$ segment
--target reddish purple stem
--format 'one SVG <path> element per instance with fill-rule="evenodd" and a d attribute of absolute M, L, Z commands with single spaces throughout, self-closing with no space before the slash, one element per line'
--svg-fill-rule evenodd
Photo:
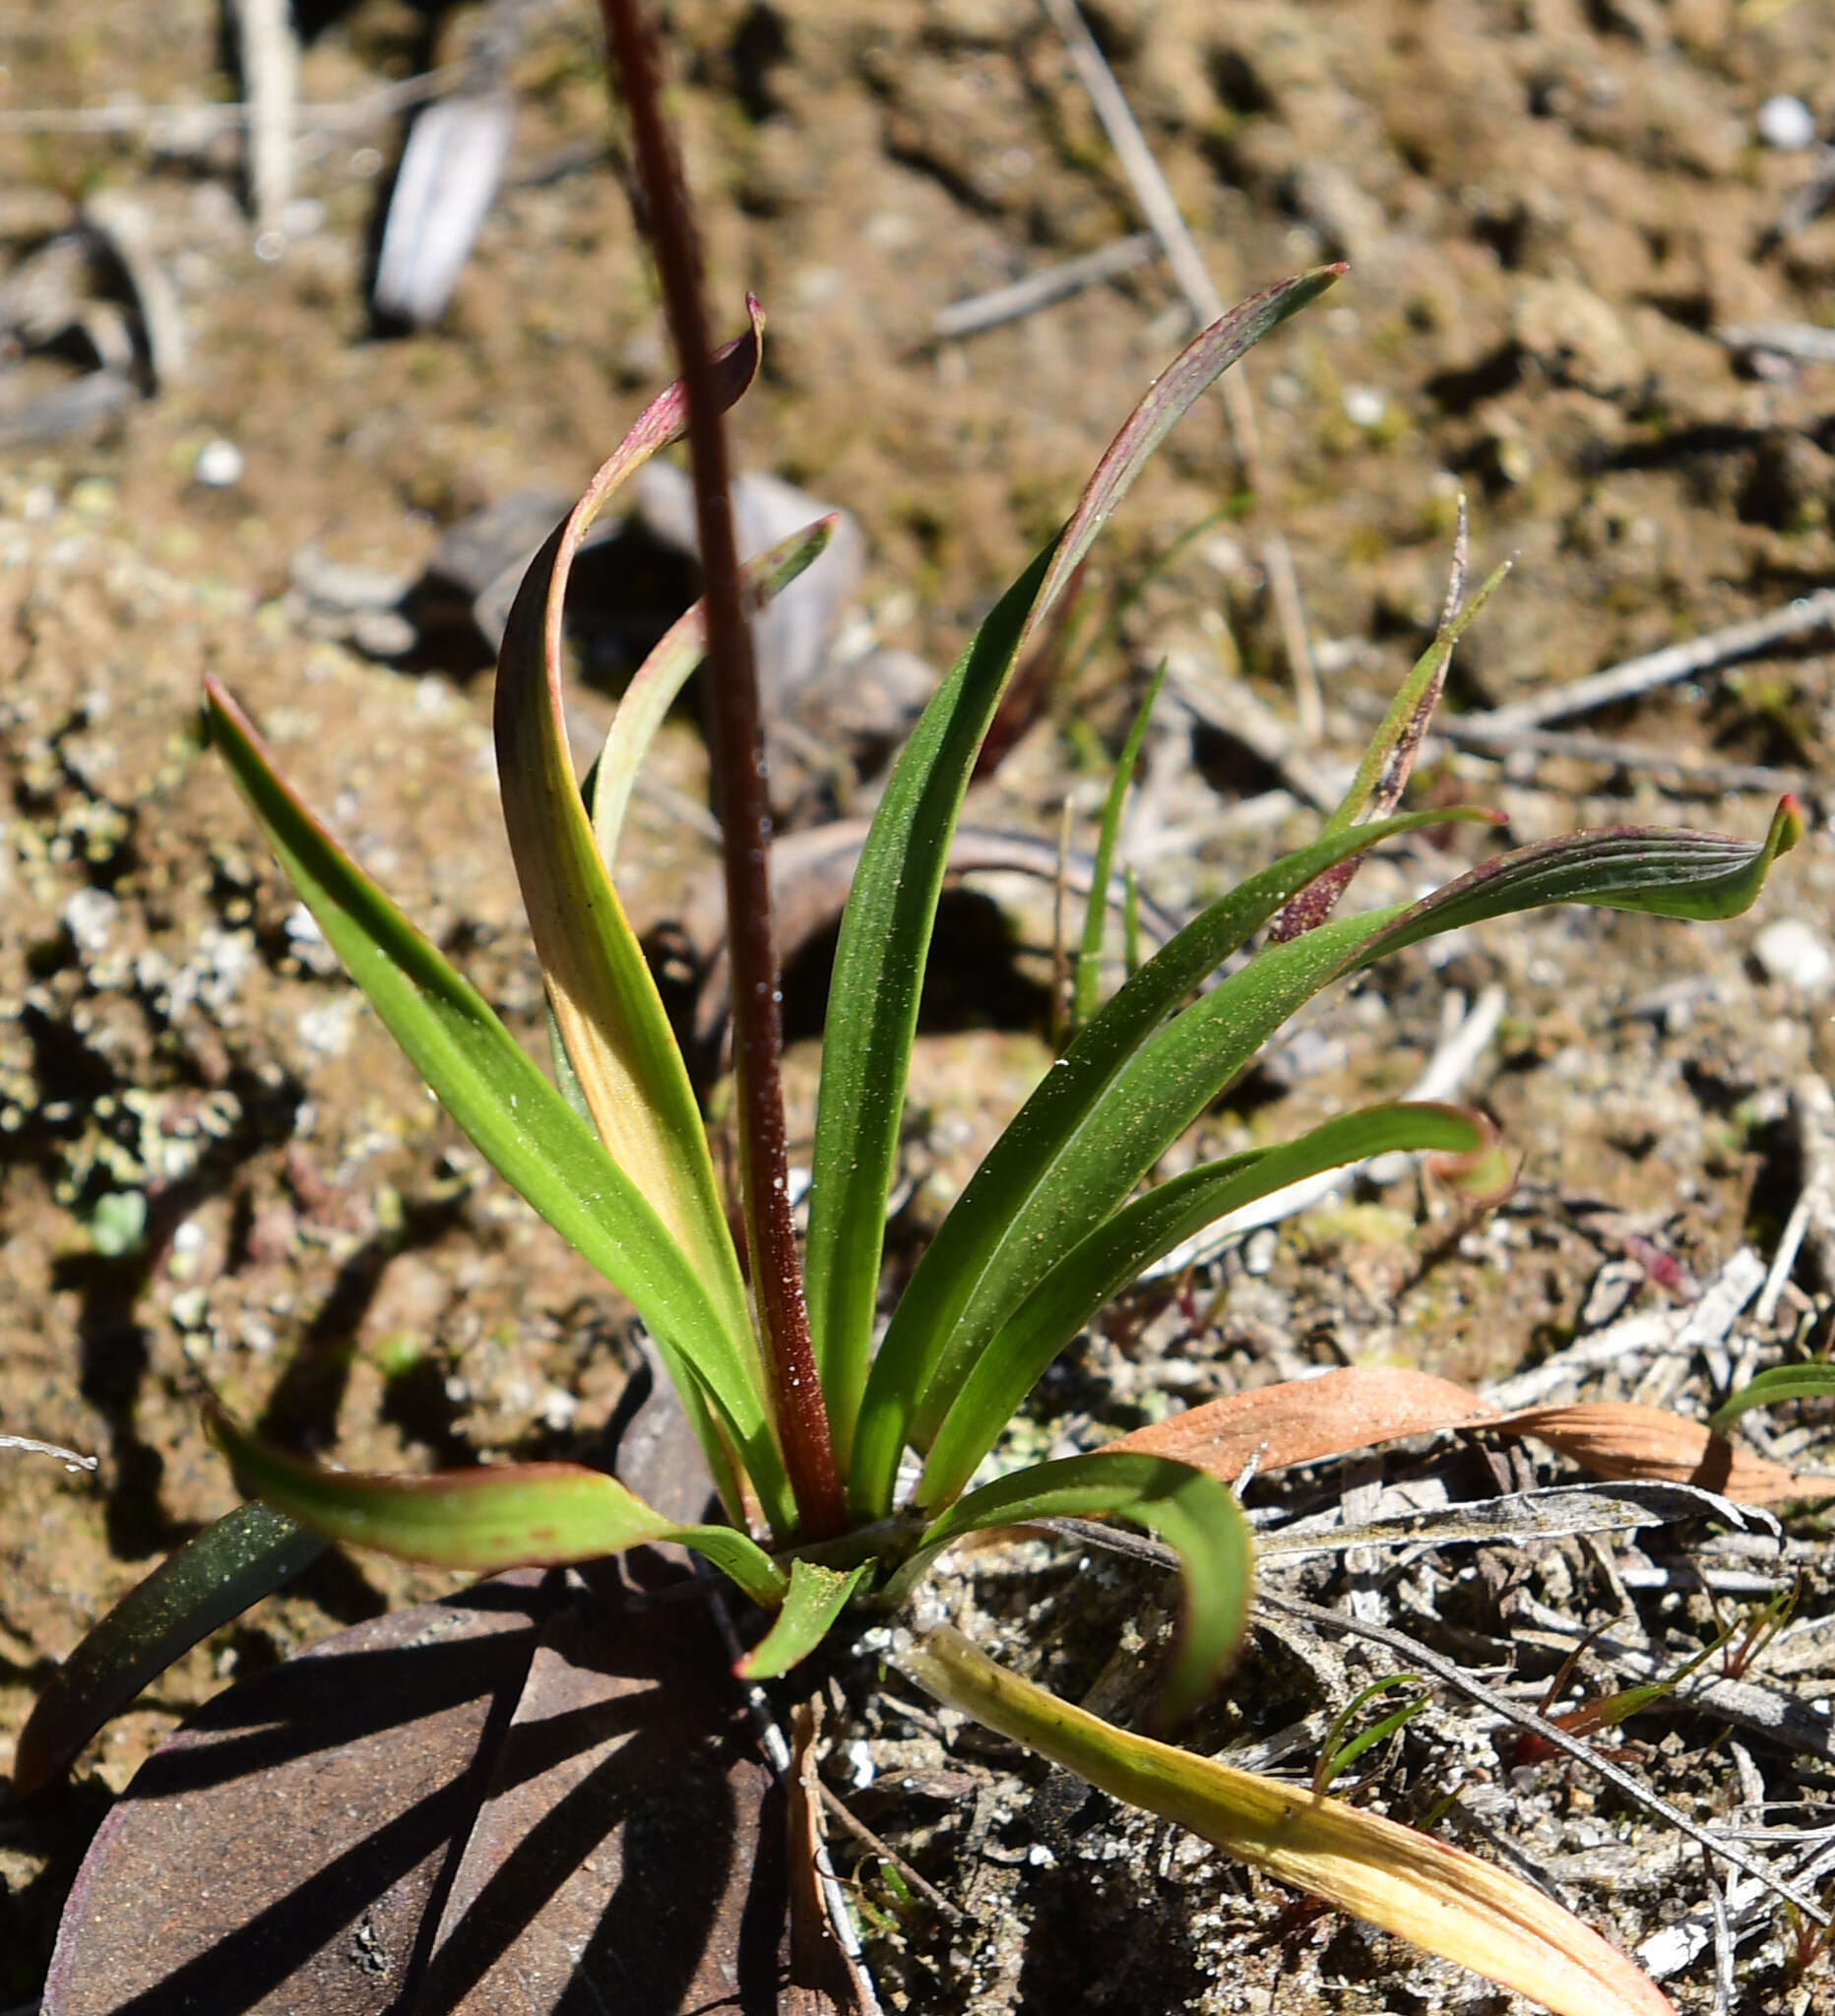
<path fill-rule="evenodd" d="M 781 1077 L 782 1034 L 779 976 L 767 866 L 771 828 L 756 670 L 735 544 L 726 432 L 711 371 L 700 244 L 683 169 L 661 106 L 661 65 L 656 40 L 639 0 L 601 0 L 607 34 L 623 83 L 638 176 L 648 208 L 650 241 L 687 399 L 688 442 L 702 562 L 707 628 L 707 709 L 717 808 L 723 829 L 732 992 L 741 1195 L 755 1292 L 781 1446 L 804 1540 L 829 1539 L 846 1530 L 846 1512 L 812 1349 L 788 1185 L 788 1160 Z"/>

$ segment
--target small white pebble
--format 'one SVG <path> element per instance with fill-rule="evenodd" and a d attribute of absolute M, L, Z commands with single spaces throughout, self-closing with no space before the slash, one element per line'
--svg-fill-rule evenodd
<path fill-rule="evenodd" d="M 202 485 L 213 488 L 226 488 L 235 485 L 244 473 L 245 462 L 242 453 L 234 443 L 222 437 L 217 437 L 206 443 L 199 451 L 194 464 L 194 477 Z"/>
<path fill-rule="evenodd" d="M 1790 984 L 1807 993 L 1821 987 L 1835 972 L 1835 957 L 1823 937 L 1807 923 L 1798 918 L 1780 918 L 1766 925 L 1754 939 L 1753 954 L 1767 977 Z"/>
<path fill-rule="evenodd" d="M 1812 145 L 1816 137 L 1816 122 L 1813 112 L 1801 98 L 1787 94 L 1774 94 L 1763 102 L 1756 113 L 1755 124 L 1758 136 L 1765 145 L 1778 151 L 1801 151 Z"/>
<path fill-rule="evenodd" d="M 1388 403 L 1385 395 L 1376 388 L 1361 385 L 1346 387 L 1342 396 L 1343 410 L 1352 422 L 1361 428 L 1373 428 L 1381 422 L 1386 412 Z"/>

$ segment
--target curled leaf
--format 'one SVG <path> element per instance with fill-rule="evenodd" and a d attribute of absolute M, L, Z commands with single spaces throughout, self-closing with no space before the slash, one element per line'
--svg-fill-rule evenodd
<path fill-rule="evenodd" d="M 1542 1892 L 1471 1855 L 1375 1814 L 1115 1729 L 994 1665 L 953 1629 L 934 1629 L 898 1658 L 904 1670 L 934 1696 L 1118 1797 L 1184 1826 L 1224 1851 L 1294 1886 L 1545 2005 L 1559 2016 L 1675 2016 L 1672 2004 L 1630 1960 Z"/>
<path fill-rule="evenodd" d="M 894 1580 L 889 1596 L 900 1597 L 940 1549 L 969 1532 L 1048 1519 L 1088 1517 L 1118 1517 L 1161 1537 L 1179 1558 L 1183 1601 L 1177 1644 L 1157 1711 L 1160 1721 L 1173 1727 L 1207 1698 L 1243 1638 L 1253 1579 L 1253 1548 L 1246 1521 L 1229 1488 L 1190 1466 L 1140 1453 L 1115 1457 L 1105 1452 L 1028 1467 L 972 1492 L 926 1529 L 918 1551 Z"/>
<path fill-rule="evenodd" d="M 1609 1480 L 1668 1480 L 1693 1484 L 1740 1504 L 1760 1506 L 1791 1499 L 1835 1497 L 1835 1476 L 1795 1473 L 1735 1444 L 1706 1425 L 1664 1410 L 1629 1402 L 1597 1402 L 1525 1409 L 1496 1418 L 1487 1424 L 1511 1435 L 1530 1435 L 1559 1450 L 1593 1474 Z"/>

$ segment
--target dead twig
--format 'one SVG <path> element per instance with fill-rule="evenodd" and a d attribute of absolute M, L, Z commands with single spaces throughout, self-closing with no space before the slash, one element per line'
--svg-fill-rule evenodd
<path fill-rule="evenodd" d="M 1835 364 L 1835 329 L 1801 323 L 1728 324 L 1715 328 L 1714 337 L 1733 351 L 1760 352 L 1802 362 L 1820 364 Z"/>
<path fill-rule="evenodd" d="M 46 1456 L 61 1460 L 69 1470 L 95 1472 L 98 1466 L 98 1459 L 93 1455 L 84 1455 L 61 1446 L 32 1438 L 0 1433 L 0 1449 Z"/>
<path fill-rule="evenodd" d="M 1141 231 L 1087 254 L 1036 271 L 1009 284 L 952 303 L 933 316 L 930 335 L 937 341 L 959 340 L 1027 316 L 1093 285 L 1100 284 L 1147 262 L 1157 249 L 1153 233 Z"/>
<path fill-rule="evenodd" d="M 1819 1074 L 1806 1074 L 1791 1088 L 1789 1113 L 1803 1163 L 1803 1181 L 1782 1233 L 1754 1312 L 1754 1322 L 1762 1329 L 1771 1326 L 1800 1250 L 1807 1236 L 1823 1284 L 1835 1286 L 1835 1097 Z"/>
<path fill-rule="evenodd" d="M 1041 0 L 1044 12 L 1057 31 L 1192 316 L 1203 327 L 1225 315 L 1226 305 L 1133 113 L 1074 0 Z M 1267 485 L 1253 400 L 1241 364 L 1222 376 L 1219 387 L 1244 480 L 1253 500 L 1253 524 L 1293 683 L 1300 740 L 1315 744 L 1323 733 L 1323 705 L 1290 546 L 1266 516 Z"/>
<path fill-rule="evenodd" d="M 232 0 L 239 70 L 243 81 L 247 127 L 247 176 L 257 241 L 281 234 L 293 184 L 293 158 L 299 53 L 286 0 Z"/>
<path fill-rule="evenodd" d="M 1669 779 L 1684 788 L 1711 793 L 1749 791 L 1772 793 L 1807 788 L 1806 774 L 1764 766 L 1732 764 L 1684 751 L 1663 750 L 1650 745 L 1621 742 L 1613 738 L 1499 723 L 1494 716 L 1444 718 L 1434 723 L 1430 735 L 1455 746 L 1497 755 L 1526 754 L 1593 762 L 1616 771 Z"/>
<path fill-rule="evenodd" d="M 157 139 L 169 134 L 208 139 L 222 131 L 238 132 L 250 125 L 250 106 L 244 102 L 153 105 L 119 104 L 92 107 L 36 107 L 0 110 L 0 136 L 23 134 L 97 136 L 144 135 Z M 454 63 L 393 83 L 347 100 L 298 103 L 294 108 L 295 131 L 358 131 L 385 123 L 400 111 L 458 89 L 470 76 L 467 63 Z"/>
<path fill-rule="evenodd" d="M 1468 727 L 1518 727 L 1535 726 L 1607 706 L 1756 654 L 1782 642 L 1835 626 L 1835 589 L 1823 589 L 1770 612 L 1693 640 L 1636 658 L 1586 678 L 1465 720 Z"/>

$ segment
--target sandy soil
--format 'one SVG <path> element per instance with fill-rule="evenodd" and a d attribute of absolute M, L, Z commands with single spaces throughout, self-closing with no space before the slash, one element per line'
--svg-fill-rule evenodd
<path fill-rule="evenodd" d="M 184 328 L 184 365 L 96 431 L 0 450 L 0 1427 L 96 1454 L 94 1476 L 0 1451 L 0 1763 L 49 1667 L 163 1552 L 234 1501 L 186 1393 L 186 1355 L 293 1446 L 379 1468 L 591 1450 L 631 1362 L 625 1310 L 476 1161 L 335 973 L 197 732 L 199 678 L 226 677 L 313 800 L 535 1046 L 539 987 L 494 816 L 485 649 L 454 623 L 368 632 L 300 591 L 299 551 L 411 581 L 454 523 L 524 488 L 576 490 L 668 370 L 654 295 L 602 132 L 603 78 L 585 10 L 537 9 L 513 67 L 518 109 L 508 181 L 443 320 L 421 335 L 373 334 L 363 292 L 400 123 L 309 129 L 285 233 L 254 241 L 233 138 L 0 133 L 0 249 L 17 274 L 99 193 L 132 202 Z M 1835 210 L 1789 227 L 1819 156 L 1759 145 L 1760 102 L 1794 93 L 1835 131 L 1835 17 L 1811 2 L 1109 0 L 1100 35 L 1226 296 L 1329 257 L 1353 274 L 1252 359 L 1268 520 L 1290 540 L 1325 693 L 1319 762 L 1343 766 L 1432 623 L 1462 487 L 1481 567 L 1515 553 L 1517 574 L 1461 653 L 1451 702 L 1476 712 L 1790 601 L 1835 569 L 1835 366 L 1757 367 L 1714 335 L 1725 324 L 1830 321 Z M 1409 1184 L 1292 1227 L 1177 1303 L 1125 1311 L 1044 1391 L 1037 1435 L 1074 1442 L 1297 1363 L 1396 1358 L 1475 1381 L 1501 1376 L 1587 1327 L 1603 1270 L 1647 1307 L 1713 1276 L 1745 1240 L 1768 1256 L 1801 1178 L 1786 1094 L 1829 1062 L 1831 847 L 1818 784 L 1835 732 L 1826 636 L 1571 724 L 1710 765 L 1699 782 L 1573 756 L 1430 752 L 1422 788 L 1501 807 L 1516 841 L 1629 819 L 1761 833 L 1770 803 L 1712 766 L 1771 766 L 1805 791 L 1813 830 L 1753 917 L 1707 929 L 1563 913 L 1413 955 L 1309 1017 L 1298 1040 L 1200 1130 L 1210 1144 L 1255 1139 L 1411 1081 L 1438 1037 L 1448 996 L 1503 985 L 1506 1020 L 1470 1084 L 1525 1162 L 1500 1234 L 1458 1239 Z M 1054 33 L 1028 0 L 888 0 L 871 8 L 692 0 L 672 10 L 687 81 L 678 100 L 728 321 L 750 287 L 771 314 L 765 378 L 736 420 L 740 457 L 856 514 L 868 552 L 850 636 L 943 663 L 1069 501 L 1111 431 L 1189 327 L 1159 263 L 966 342 L 930 340 L 940 307 L 1137 230 L 1134 204 Z M 976 1902 L 981 1932 L 891 1936 L 886 1977 L 917 2007 L 1144 2009 L 1449 2007 L 1445 1981 L 1342 1928 L 1278 1929 L 1281 1899 L 1205 1887 L 1141 1823 L 1027 1835 L 1042 1780 L 989 1765 L 996 1857 L 981 1862 L 927 1810 L 885 1814 Z M 1063 798 L 1088 815 L 1135 696 L 1157 662 L 1226 705 L 1234 679 L 1291 723 L 1293 692 L 1228 429 L 1209 404 L 1176 436 L 1101 550 L 1065 680 L 977 802 L 977 823 L 1052 836 Z M 332 1629 L 451 1584 L 369 1560 L 329 1565 L 194 1653 L 96 1742 L 55 1811 L 0 1821 L 0 2002 L 36 1994 L 64 1887 L 107 1800 L 187 1707 Z M 914 1092 L 909 1237 L 919 1237 L 1045 1058 L 1036 1026 L 1050 915 L 1035 885 L 997 878 L 964 905 Z M 1262 763 L 1175 703 L 1162 711 L 1130 838 L 1146 889 L 1177 914 L 1310 827 Z M 212 101 L 228 92 L 214 9 L 71 0 L 22 13 L 0 71 L 0 108 Z M 302 95 L 331 105 L 465 50 L 477 10 L 313 9 Z M 638 802 L 627 900 L 646 925 L 676 917 L 712 854 L 696 819 L 705 763 L 687 716 L 665 734 L 663 794 Z M 1083 1622 L 1057 1623 L 1063 1684 L 1088 1687 L 1143 1588 L 1116 1569 Z M 97 337 L 64 334 L 0 377 L 0 431 L 95 361 Z M 1467 839 L 1373 863 L 1359 899 L 1387 900 L 1477 855 Z M 1763 1928 L 1741 1962 L 1740 2009 L 1811 2006 Z M 1573 1872 L 1574 1897 L 1635 1943 L 1660 1907 Z M 1806 1263 L 1764 1351 L 1821 1329 L 1829 1288 Z M 1114 1967 L 1065 1980 L 1054 1927 L 1098 1923 Z M 845 809 L 871 788 L 839 750 L 797 812 Z M 1023 1607 L 994 1570 L 956 1598 L 997 1630 Z M 611 638 L 579 704 L 601 726 L 628 639 Z M 865 1708 L 858 1729 L 888 1767 L 921 1737 Z M 1712 2007 L 1712 1954 L 1670 1984 L 1681 2007 Z M 1774 1797 L 1809 1796 L 1815 1770 L 1768 1756 Z M 199 481 L 200 452 L 226 440 L 241 459 L 233 483 Z M 1802 924 L 1798 948 L 1752 949 L 1776 919 Z"/>

